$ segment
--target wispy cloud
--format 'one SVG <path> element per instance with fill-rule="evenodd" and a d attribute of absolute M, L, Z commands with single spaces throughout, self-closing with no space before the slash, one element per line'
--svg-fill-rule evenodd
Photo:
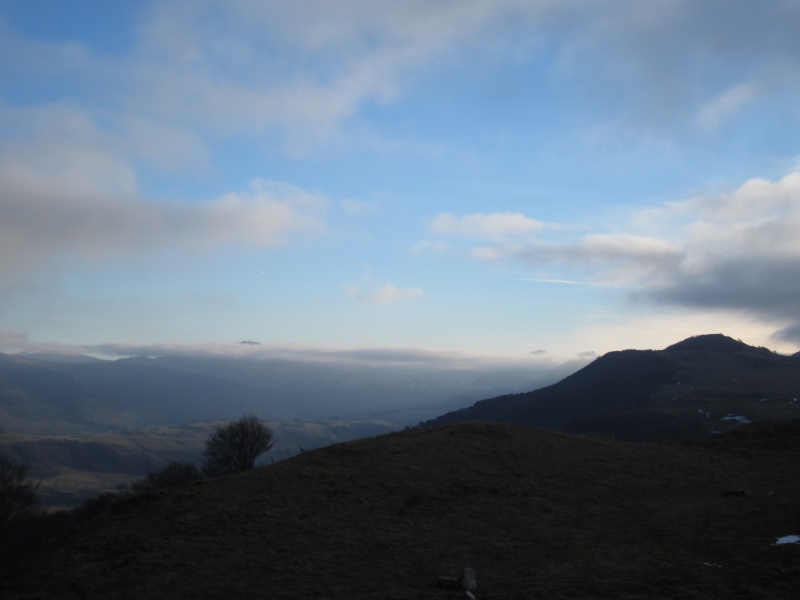
<path fill-rule="evenodd" d="M 353 199 L 345 199 L 340 202 L 340 206 L 341 208 L 347 216 L 354 218 L 371 215 L 376 215 L 380 213 L 380 209 L 376 204 Z"/>
<path fill-rule="evenodd" d="M 142 10 L 133 52 L 119 56 L 104 55 L 79 42 L 46 43 L 5 34 L 0 42 L 0 65 L 5 71 L 39 81 L 60 77 L 70 85 L 69 95 L 92 112 L 92 119 L 123 134 L 131 143 L 170 162 L 188 160 L 202 146 L 201 139 L 279 131 L 287 147 L 300 153 L 339 139 L 342 126 L 369 104 L 384 105 L 398 100 L 426 69 L 459 60 L 459 53 L 479 48 L 486 57 L 504 50 L 531 54 L 547 40 L 558 53 L 558 69 L 565 78 L 589 73 L 598 104 L 618 102 L 632 108 L 623 118 L 647 121 L 646 128 L 667 132 L 677 120 L 716 126 L 771 89 L 795 89 L 800 85 L 792 75 L 800 62 L 800 44 L 796 40 L 797 13 L 791 2 L 771 4 L 768 11 L 755 3 L 708 0 L 701 2 L 606 0 L 590 3 L 576 1 L 469 0 L 432 2 L 413 0 L 398 5 L 370 0 L 348 0 L 332 4 L 323 0 L 306 0 L 301 3 L 208 0 L 189 5 L 179 0 L 162 0 Z M 711 70 L 716 76 L 700 82 L 696 73 Z M 173 156 L 159 150 L 166 143 L 180 150 Z M 159 144 L 147 143 L 157 131 Z M 697 56 L 705 60 L 698 71 Z M 725 68 L 733 60 L 737 68 Z"/>
<path fill-rule="evenodd" d="M 441 213 L 429 221 L 428 228 L 432 233 L 442 236 L 453 236 L 484 239 L 493 239 L 523 236 L 528 236 L 540 230 L 544 227 L 543 223 L 519 213 L 506 212 L 504 213 L 474 213 L 461 216 L 457 216 L 451 213 Z"/>
<path fill-rule="evenodd" d="M 717 128 L 720 124 L 736 115 L 742 109 L 757 99 L 758 93 L 757 87 L 750 83 L 736 85 L 726 90 L 700 108 L 697 119 L 701 126 L 708 129 Z"/>
<path fill-rule="evenodd" d="M 619 287 L 618 285 L 585 279 L 548 277 L 540 276 L 521 277 L 517 276 L 510 278 L 513 280 L 540 283 L 544 283 L 562 285 L 571 285 L 595 287 Z"/>
<path fill-rule="evenodd" d="M 361 301 L 378 304 L 387 304 L 416 299 L 425 296 L 424 291 L 418 288 L 408 288 L 400 289 L 391 284 L 387 284 L 379 288 L 365 292 L 356 286 L 345 286 L 344 289 L 347 294 Z"/>
<path fill-rule="evenodd" d="M 454 246 L 442 240 L 422 240 L 411 245 L 409 252 L 412 256 L 419 256 L 428 253 L 432 253 L 443 254 L 448 253 L 454 250 Z"/>

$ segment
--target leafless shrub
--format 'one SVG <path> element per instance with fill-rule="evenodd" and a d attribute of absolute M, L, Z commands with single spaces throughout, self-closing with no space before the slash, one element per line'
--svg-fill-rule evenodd
<path fill-rule="evenodd" d="M 205 444 L 205 453 L 204 472 L 209 475 L 217 475 L 245 471 L 253 468 L 256 458 L 273 447 L 274 443 L 274 433 L 264 422 L 254 415 L 246 415 L 235 421 L 222 425 L 209 437 Z"/>
<path fill-rule="evenodd" d="M 32 481 L 29 476 L 29 467 L 4 456 L 0 456 L 0 537 L 4 536 L 17 524 L 33 516 L 39 512 L 39 484 Z"/>

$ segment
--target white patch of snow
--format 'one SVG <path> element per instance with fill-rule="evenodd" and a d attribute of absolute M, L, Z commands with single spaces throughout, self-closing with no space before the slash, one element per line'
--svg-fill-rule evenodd
<path fill-rule="evenodd" d="M 725 415 L 727 416 L 721 418 L 721 420 L 730 421 L 737 421 L 742 424 L 749 424 L 753 422 L 745 416 L 738 416 L 730 414 Z"/>
<path fill-rule="evenodd" d="M 786 535 L 788 536 L 779 537 L 773 545 L 796 544 L 800 543 L 800 535 Z"/>

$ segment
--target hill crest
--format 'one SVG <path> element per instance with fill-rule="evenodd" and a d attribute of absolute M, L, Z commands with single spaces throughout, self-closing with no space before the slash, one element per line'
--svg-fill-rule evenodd
<path fill-rule="evenodd" d="M 797 358 L 778 355 L 765 348 L 753 347 L 719 333 L 692 337 L 660 350 L 626 350 L 609 352 L 556 384 L 526 393 L 500 396 L 479 401 L 470 407 L 442 415 L 425 424 L 433 426 L 471 420 L 506 422 L 586 434 L 608 436 L 634 440 L 660 440 L 689 438 L 717 433 L 750 421 L 800 418 L 800 362 Z"/>
<path fill-rule="evenodd" d="M 668 346 L 664 351 L 678 351 L 682 352 L 693 351 L 726 352 L 757 351 L 764 352 L 762 351 L 770 352 L 765 348 L 753 347 L 739 340 L 734 339 L 718 332 L 717 334 L 706 334 L 693 336 L 675 344 Z"/>
<path fill-rule="evenodd" d="M 480 598 L 551 597 L 664 597 L 723 598 L 745 588 L 771 598 L 791 598 L 800 580 L 800 549 L 770 546 L 778 536 L 795 533 L 800 422 L 749 428 L 698 443 L 634 444 L 498 424 L 466 423 L 440 428 L 411 430 L 310 451 L 289 460 L 249 472 L 125 501 L 94 521 L 41 549 L 1 590 L 8 599 L 58 598 L 266 598 L 444 598 L 447 593 L 436 588 L 436 577 L 459 573 L 464 566 L 475 568 Z M 747 490 L 747 495 L 727 496 L 729 490 Z"/>

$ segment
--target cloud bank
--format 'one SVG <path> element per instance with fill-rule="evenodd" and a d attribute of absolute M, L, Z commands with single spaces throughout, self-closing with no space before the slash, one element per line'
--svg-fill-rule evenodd
<path fill-rule="evenodd" d="M 485 353 L 456 351 L 433 348 L 384 347 L 329 348 L 295 345 L 274 345 L 251 342 L 178 344 L 172 343 L 135 344 L 129 343 L 112 343 L 84 345 L 38 342 L 30 340 L 27 335 L 10 329 L 0 329 L 0 347 L 7 352 L 46 353 L 70 355 L 87 354 L 111 359 L 134 356 L 156 357 L 163 356 L 226 357 L 259 360 L 307 361 L 337 363 L 342 365 L 353 364 L 410 367 L 415 369 L 438 368 L 473 369 L 512 367 L 547 364 L 559 360 L 551 357 L 523 355 L 515 357 Z"/>
<path fill-rule="evenodd" d="M 388 304 L 417 299 L 425 296 L 424 291 L 418 288 L 407 288 L 401 289 L 391 284 L 387 284 L 379 288 L 369 291 L 362 291 L 358 286 L 345 286 L 345 292 L 360 301 L 377 304 Z"/>
<path fill-rule="evenodd" d="M 441 213 L 429 222 L 428 227 L 433 233 L 444 236 L 452 236 L 486 238 L 502 238 L 529 235 L 543 228 L 544 224 L 519 213 L 506 212 L 486 214 L 474 213 L 458 217 L 451 213 Z"/>

